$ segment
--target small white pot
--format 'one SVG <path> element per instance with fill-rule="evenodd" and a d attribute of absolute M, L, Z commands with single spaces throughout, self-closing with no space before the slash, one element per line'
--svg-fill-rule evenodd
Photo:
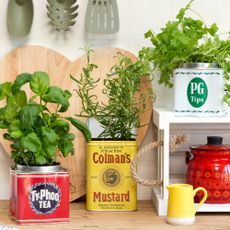
<path fill-rule="evenodd" d="M 183 67 L 174 70 L 174 111 L 176 115 L 181 116 L 197 116 L 201 117 L 214 116 L 223 116 L 224 114 L 223 104 L 224 88 L 223 70 L 219 68 L 216 64 L 204 63 L 188 63 L 183 65 Z"/>

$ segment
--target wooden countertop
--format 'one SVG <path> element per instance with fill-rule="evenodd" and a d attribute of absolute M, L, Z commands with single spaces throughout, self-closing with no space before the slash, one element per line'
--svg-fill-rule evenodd
<path fill-rule="evenodd" d="M 159 217 L 154 210 L 153 206 L 151 201 L 142 201 L 138 203 L 138 211 L 132 212 L 89 212 L 85 210 L 85 202 L 75 203 L 71 203 L 71 207 L 70 214 L 71 219 L 70 223 L 65 224 L 35 225 L 26 226 L 18 225 L 14 224 L 8 215 L 8 201 L 0 201 L 0 225 L 3 224 L 13 226 L 19 229 L 35 230 L 37 229 L 42 230 L 46 229 L 53 230 L 80 230 L 84 229 L 91 230 L 109 230 L 113 229 L 120 230 L 151 230 L 155 229 L 162 230 L 169 230 L 176 229 L 187 230 L 185 229 L 194 230 L 230 230 L 230 213 L 214 214 L 207 213 L 197 214 L 196 219 L 196 224 L 189 226 L 176 226 L 168 225 L 165 221 L 165 217 Z"/>

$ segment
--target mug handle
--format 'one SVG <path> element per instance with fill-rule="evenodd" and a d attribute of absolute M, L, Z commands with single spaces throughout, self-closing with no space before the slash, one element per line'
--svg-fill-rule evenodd
<path fill-rule="evenodd" d="M 205 201 L 207 198 L 208 194 L 206 189 L 202 187 L 197 187 L 199 188 L 194 189 L 193 193 L 194 195 L 195 196 L 198 191 L 203 191 L 204 193 L 204 195 L 202 199 L 199 204 L 195 207 L 195 214 L 197 211 Z"/>

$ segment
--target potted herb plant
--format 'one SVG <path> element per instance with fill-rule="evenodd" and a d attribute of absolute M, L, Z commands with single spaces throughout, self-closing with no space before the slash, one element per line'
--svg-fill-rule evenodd
<path fill-rule="evenodd" d="M 150 69 L 147 62 L 139 60 L 134 62 L 128 57 L 120 53 L 116 55 L 117 64 L 111 67 L 104 80 L 102 93 L 107 97 L 107 101 L 101 101 L 96 94 L 92 93 L 101 79 L 94 79 L 92 75 L 93 71 L 97 68 L 97 64 L 91 63 L 90 58 L 91 49 L 87 49 L 87 63 L 79 79 L 72 76 L 71 77 L 76 83 L 76 91 L 82 102 L 82 113 L 77 115 L 89 118 L 94 118 L 100 125 L 102 131 L 97 138 L 90 141 L 87 145 L 87 210 L 102 210 L 127 211 L 136 210 L 136 183 L 131 177 L 130 168 L 130 164 L 136 153 L 137 149 L 137 143 L 135 140 L 135 129 L 145 124 L 140 124 L 140 116 L 146 109 L 146 100 L 154 95 L 152 90 L 143 92 L 143 93 L 138 101 L 135 96 L 139 89 L 139 85 L 142 77 L 150 74 Z"/>
<path fill-rule="evenodd" d="M 65 117 L 64 114 L 70 105 L 68 101 L 71 96 L 71 93 L 56 86 L 50 85 L 48 73 L 39 71 L 32 74 L 28 73 L 23 73 L 17 76 L 13 83 L 7 82 L 0 84 L 0 98 L 3 102 L 0 111 L 0 128 L 5 130 L 4 138 L 12 142 L 11 147 L 11 157 L 16 164 L 11 171 L 11 186 L 12 188 L 10 206 L 10 213 L 13 219 L 19 223 L 56 222 L 68 221 L 69 217 L 69 177 L 68 172 L 61 168 L 56 159 L 57 150 L 65 157 L 70 154 L 74 154 L 73 141 L 75 137 L 70 131 L 70 124 L 74 126 L 82 132 L 87 142 L 91 139 L 91 134 L 87 126 L 80 121 L 71 117 Z M 29 88 L 23 89 L 24 84 L 29 84 Z"/>
<path fill-rule="evenodd" d="M 226 33 L 227 39 L 223 39 L 219 33 L 219 29 L 215 23 L 210 26 L 206 26 L 200 15 L 191 8 L 191 3 L 195 0 L 191 0 L 185 7 L 181 9 L 177 15 L 175 20 L 167 22 L 164 28 L 162 28 L 160 33 L 156 34 L 150 30 L 145 33 L 145 38 L 151 39 L 152 47 L 144 47 L 139 53 L 139 57 L 144 60 L 148 61 L 153 65 L 153 69 L 158 71 L 160 76 L 158 82 L 170 88 L 174 85 L 174 111 L 181 115 L 207 115 L 211 116 L 222 115 L 222 105 L 223 99 L 230 106 L 230 87 L 229 82 L 230 64 L 229 60 L 230 56 L 230 46 L 229 33 Z M 187 11 L 195 12 L 198 18 L 196 19 L 186 16 Z M 224 83 L 225 85 L 225 95 L 224 92 Z"/>

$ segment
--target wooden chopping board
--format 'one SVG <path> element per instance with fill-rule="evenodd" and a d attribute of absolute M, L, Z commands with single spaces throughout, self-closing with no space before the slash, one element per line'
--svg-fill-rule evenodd
<path fill-rule="evenodd" d="M 49 73 L 51 84 L 59 86 L 63 89 L 68 89 L 73 95 L 70 100 L 70 107 L 66 114 L 66 115 L 71 116 L 74 114 L 79 114 L 81 110 L 81 102 L 74 91 L 75 85 L 76 83 L 69 78 L 71 73 L 75 78 L 79 78 L 83 68 L 86 63 L 86 57 L 85 55 L 72 62 L 62 55 L 53 50 L 39 46 L 23 46 L 25 47 L 16 48 L 5 57 L 0 63 L 0 83 L 7 81 L 14 81 L 17 75 L 23 72 L 27 72 L 32 73 L 36 71 L 45 71 Z M 75 150 L 75 154 L 66 158 L 58 156 L 62 166 L 68 169 L 70 173 L 70 202 L 80 197 L 85 194 L 86 174 L 86 153 L 85 155 L 86 147 L 84 138 L 79 131 L 72 127 L 71 130 L 76 136 L 74 143 Z M 97 65 L 98 65 L 98 69 L 93 73 L 95 79 L 103 79 L 112 66 L 117 63 L 117 59 L 113 57 L 119 52 L 120 52 L 130 57 L 135 61 L 137 57 L 131 53 L 125 50 L 117 48 L 102 48 L 95 50 L 91 57 L 91 61 Z M 141 123 L 145 124 L 150 122 L 152 113 L 152 100 L 148 100 L 148 110 L 141 116 Z M 138 129 L 137 141 L 140 147 L 148 128 L 148 125 Z M 137 97 L 139 97 L 141 93 L 151 87 L 151 84 L 146 76 L 142 81 L 140 87 L 140 91 Z M 4 130 L 0 130 L 0 141 L 7 153 L 10 154 L 10 143 L 2 137 Z M 103 85 L 102 80 L 96 90 L 96 94 L 101 98 L 99 99 L 104 100 L 104 96 L 101 92 Z M 25 87 L 26 92 L 29 89 Z"/>

